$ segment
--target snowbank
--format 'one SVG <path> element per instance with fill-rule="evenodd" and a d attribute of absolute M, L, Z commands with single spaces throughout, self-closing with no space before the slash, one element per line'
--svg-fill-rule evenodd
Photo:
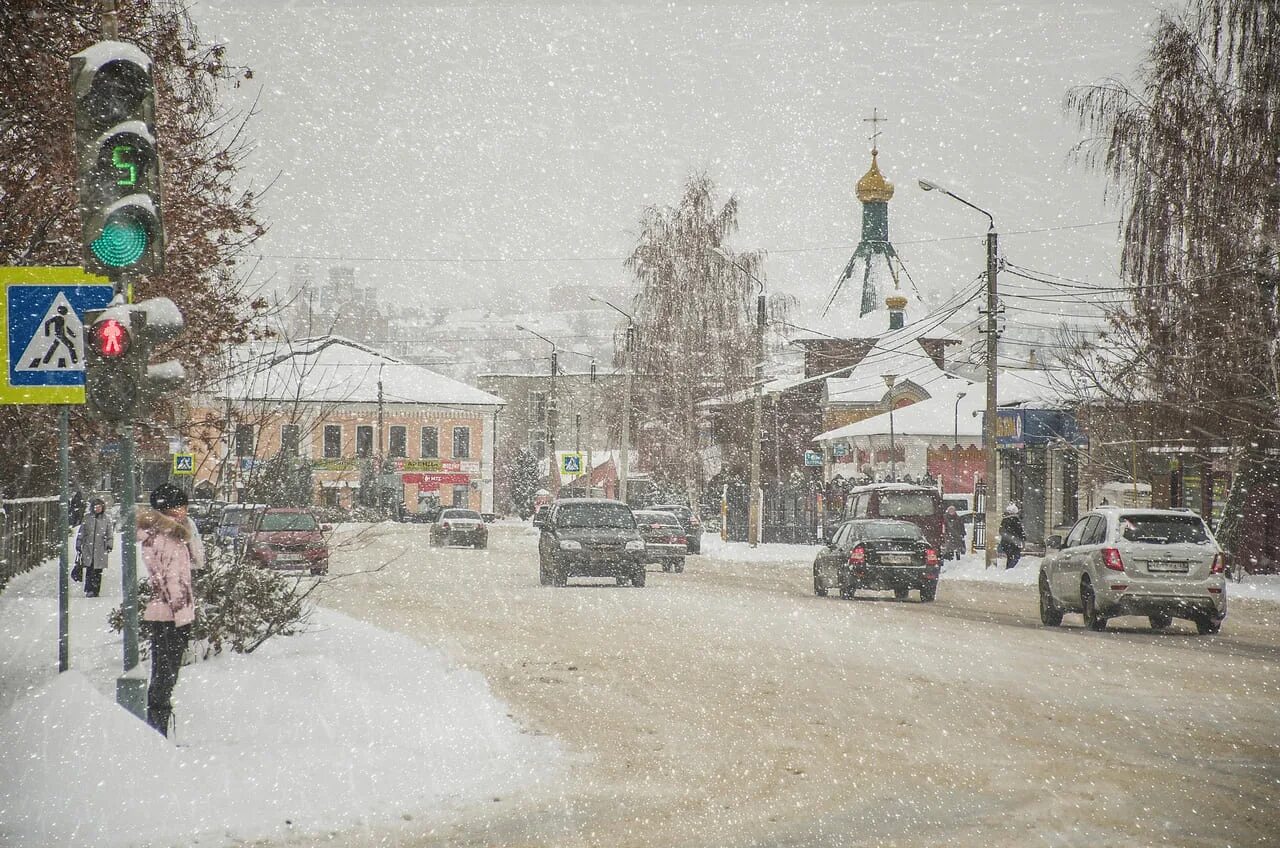
<path fill-rule="evenodd" d="M 231 655 L 185 667 L 175 693 L 176 747 L 115 704 L 114 687 L 119 670 L 120 640 L 105 624 L 106 613 L 119 601 L 119 569 L 108 569 L 102 598 L 89 599 L 72 583 L 72 671 L 57 674 L 56 564 L 48 564 L 12 581 L 0 601 L 0 846 L 124 846 L 183 844 L 222 845 L 366 826 L 394 826 L 451 805 L 506 793 L 555 776 L 558 750 L 546 738 L 526 735 L 510 720 L 480 674 L 451 667 L 440 652 L 322 608 L 306 635 L 272 640 L 251 656 Z"/>
<path fill-rule="evenodd" d="M 775 543 L 761 544 L 754 548 L 745 542 L 723 542 L 718 533 L 705 533 L 702 538 L 702 554 L 707 557 L 718 560 L 759 564 L 792 565 L 801 565 L 807 568 L 811 567 L 815 556 L 820 547 L 816 545 L 782 544 Z"/>

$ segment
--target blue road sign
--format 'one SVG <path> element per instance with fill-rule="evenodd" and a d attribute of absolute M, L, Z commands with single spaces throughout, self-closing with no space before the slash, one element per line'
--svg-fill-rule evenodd
<path fill-rule="evenodd" d="M 176 475 L 191 475 L 194 471 L 194 455 L 191 453 L 180 452 L 173 454 L 172 474 Z"/>
<path fill-rule="evenodd" d="M 107 308 L 114 295 L 113 286 L 102 278 L 87 275 L 80 268 L 0 268 L 0 282 L 4 289 L 0 304 L 3 315 L 3 346 L 6 358 L 4 385 L 0 387 L 0 403 L 83 403 L 85 340 L 83 318 L 86 311 Z"/>
<path fill-rule="evenodd" d="M 823 458 L 822 454 L 816 451 L 806 450 L 804 454 L 804 465 L 811 467 L 821 467 L 823 464 Z"/>

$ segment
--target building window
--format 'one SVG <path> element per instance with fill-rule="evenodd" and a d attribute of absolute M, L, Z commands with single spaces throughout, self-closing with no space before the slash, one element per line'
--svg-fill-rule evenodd
<path fill-rule="evenodd" d="M 407 457 L 407 432 L 406 427 L 397 425 L 389 427 L 389 456 L 393 458 L 403 458 Z"/>
<path fill-rule="evenodd" d="M 373 452 L 373 426 L 362 425 L 356 428 L 356 456 L 359 458 L 367 458 L 372 456 Z"/>
<path fill-rule="evenodd" d="M 325 458 L 334 459 L 341 458 L 342 454 L 342 429 L 340 425 L 325 425 L 323 433 L 323 454 Z"/>
<path fill-rule="evenodd" d="M 452 506 L 455 508 L 464 508 L 468 507 L 469 490 L 469 486 L 465 485 L 454 485 L 452 492 Z"/>
<path fill-rule="evenodd" d="M 452 449 L 454 458 L 465 459 L 470 457 L 470 427 L 455 427 L 453 430 Z"/>
<path fill-rule="evenodd" d="M 237 457 L 254 457 L 254 429 L 252 425 L 248 424 L 241 424 L 236 426 L 235 437 L 235 452 Z"/>
<path fill-rule="evenodd" d="M 529 434 L 529 451 L 538 459 L 545 459 L 547 455 L 546 431 L 542 430 L 531 430 Z"/>
<path fill-rule="evenodd" d="M 281 428 L 281 452 L 286 456 L 294 457 L 299 455 L 300 439 L 300 426 L 295 424 L 284 424 Z"/>
<path fill-rule="evenodd" d="M 540 425 L 545 425 L 547 416 L 547 393 L 542 391 L 529 391 L 529 404 L 533 423 Z"/>
<path fill-rule="evenodd" d="M 420 456 L 423 458 L 437 458 L 439 455 L 439 435 L 437 427 L 422 427 L 420 438 Z"/>

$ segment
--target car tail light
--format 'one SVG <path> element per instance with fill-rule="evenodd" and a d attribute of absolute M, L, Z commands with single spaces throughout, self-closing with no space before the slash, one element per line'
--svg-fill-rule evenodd
<path fill-rule="evenodd" d="M 1220 552 L 1215 555 L 1210 571 L 1211 574 L 1223 574 L 1226 572 L 1227 556 L 1224 552 Z"/>
<path fill-rule="evenodd" d="M 852 565 L 863 565 L 866 561 L 866 550 L 860 545 L 855 547 L 854 547 L 850 553 L 848 562 Z"/>
<path fill-rule="evenodd" d="M 688 541 L 686 536 L 681 535 L 672 537 L 672 543 L 676 544 L 687 545 Z"/>
<path fill-rule="evenodd" d="M 1124 571 L 1124 564 L 1119 550 L 1115 548 L 1105 548 L 1101 550 L 1102 562 L 1107 569 L 1118 571 Z"/>
<path fill-rule="evenodd" d="M 937 566 L 939 561 L 936 549 L 929 548 L 925 552 L 925 563 L 929 566 Z"/>

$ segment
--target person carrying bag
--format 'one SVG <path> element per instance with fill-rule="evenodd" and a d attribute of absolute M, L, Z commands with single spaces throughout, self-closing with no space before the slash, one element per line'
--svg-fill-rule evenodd
<path fill-rule="evenodd" d="M 85 597 L 98 597 L 100 592 L 102 572 L 107 567 L 109 554 L 114 547 L 114 526 L 106 511 L 105 501 L 96 497 L 91 504 L 90 510 L 83 520 L 76 541 L 76 564 L 71 576 L 78 582 L 83 576 Z"/>

